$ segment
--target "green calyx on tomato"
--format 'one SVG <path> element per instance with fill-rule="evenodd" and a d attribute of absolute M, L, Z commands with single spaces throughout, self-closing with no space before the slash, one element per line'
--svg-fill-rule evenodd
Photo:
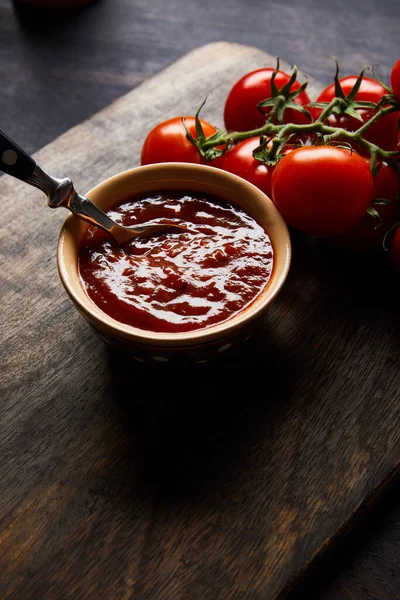
<path fill-rule="evenodd" d="M 278 57 L 276 69 L 267 67 L 256 70 L 246 74 L 236 82 L 228 94 L 224 108 L 224 123 L 227 131 L 246 131 L 258 128 L 267 122 L 276 124 L 289 123 L 305 124 L 310 122 L 312 118 L 307 108 L 310 100 L 306 92 L 307 82 L 300 84 L 297 80 L 297 68 L 293 67 L 292 75 L 280 70 Z"/>
<path fill-rule="evenodd" d="M 199 142 L 208 139 L 209 141 L 217 130 L 208 122 L 193 116 L 175 117 L 158 124 L 148 133 L 143 144 L 141 154 L 141 165 L 166 162 L 179 162 L 200 163 L 204 162 L 202 154 L 192 140 L 196 140 L 196 135 L 200 136 Z"/>
<path fill-rule="evenodd" d="M 352 76 L 340 79 L 339 76 L 340 71 L 338 62 L 335 58 L 336 66 L 336 70 L 334 82 L 324 89 L 320 94 L 316 102 L 311 103 L 315 118 L 324 121 L 330 115 L 347 115 L 363 123 L 363 119 L 357 109 L 365 108 L 374 109 L 376 105 L 385 93 L 385 89 L 377 82 L 364 76 L 368 67 L 363 68 L 359 76 Z M 363 89 L 367 80 L 371 89 L 366 94 Z M 335 98 L 335 102 L 330 106 L 330 104 Z M 371 91 L 374 96 L 373 101 L 371 95 Z M 323 109 L 318 111 L 314 109 Z"/>
<path fill-rule="evenodd" d="M 268 122 L 274 122 L 275 118 L 280 124 L 284 123 L 284 114 L 287 109 L 300 112 L 308 121 L 312 121 L 312 116 L 303 103 L 310 101 L 305 92 L 308 82 L 306 82 L 299 86 L 297 79 L 297 67 L 293 66 L 293 72 L 288 81 L 279 89 L 275 81 L 279 73 L 279 58 L 277 58 L 277 67 L 272 73 L 270 81 L 271 97 L 260 102 L 257 106 L 258 109 Z M 269 113 L 266 109 L 270 109 Z"/>
<path fill-rule="evenodd" d="M 226 148 L 226 143 L 222 146 L 218 146 L 219 142 L 224 140 L 226 132 L 220 129 L 215 131 L 207 139 L 202 122 L 199 116 L 201 111 L 206 101 L 206 97 L 198 109 L 194 118 L 195 124 L 195 136 L 186 123 L 186 119 L 182 117 L 182 123 L 186 131 L 186 137 L 197 149 L 202 158 L 207 161 L 211 161 L 221 156 Z M 212 145 L 209 149 L 205 150 L 203 148 L 206 141 Z"/>

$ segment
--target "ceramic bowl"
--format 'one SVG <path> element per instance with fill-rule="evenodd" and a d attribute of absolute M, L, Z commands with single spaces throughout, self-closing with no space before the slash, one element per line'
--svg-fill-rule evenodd
<path fill-rule="evenodd" d="M 149 362 L 188 361 L 203 362 L 220 355 L 248 338 L 251 327 L 261 319 L 283 285 L 289 269 L 291 257 L 291 248 L 289 232 L 282 217 L 271 200 L 254 186 L 241 178 L 214 167 L 182 163 L 161 163 L 153 165 L 137 167 L 114 176 L 93 188 L 87 195 L 104 210 L 119 201 L 123 201 L 137 194 L 174 190 L 185 192 L 197 192 L 215 195 L 240 207 L 261 224 L 270 236 L 274 252 L 274 266 L 270 280 L 266 288 L 254 302 L 240 313 L 224 322 L 201 330 L 181 333 L 159 333 L 142 330 L 115 320 L 100 310 L 85 292 L 78 271 L 78 246 L 87 224 L 71 214 L 64 222 L 59 238 L 57 253 L 57 261 L 60 278 L 74 305 L 105 341 L 116 345 L 121 349 L 128 351 L 135 360 Z"/>

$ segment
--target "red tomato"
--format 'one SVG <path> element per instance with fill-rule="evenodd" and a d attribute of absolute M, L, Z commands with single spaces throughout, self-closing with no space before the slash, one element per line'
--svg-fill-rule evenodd
<path fill-rule="evenodd" d="M 371 127 L 367 129 L 363 137 L 367 140 L 377 145 L 385 150 L 396 150 L 397 124 L 400 116 L 400 112 L 396 111 L 382 117 L 375 123 Z M 388 93 L 385 89 L 378 81 L 364 76 L 360 88 L 356 95 L 355 99 L 359 101 L 367 101 L 378 103 L 382 97 Z M 328 121 L 331 126 L 341 127 L 349 131 L 356 131 L 363 123 L 355 118 L 348 115 L 330 115 Z M 317 102 L 330 102 L 335 96 L 335 86 L 333 82 L 332 84 L 323 90 L 317 98 Z M 357 80 L 357 76 L 348 76 L 339 80 L 344 93 L 347 97 Z M 363 122 L 367 122 L 372 114 L 372 110 L 364 108 L 358 110 Z M 321 113 L 321 109 L 314 109 L 313 114 L 316 119 Z"/>
<path fill-rule="evenodd" d="M 400 228 L 399 226 L 396 230 L 391 242 L 390 249 L 390 251 L 392 262 L 396 270 L 400 272 Z"/>
<path fill-rule="evenodd" d="M 272 68 L 262 68 L 249 73 L 242 77 L 232 88 L 227 97 L 224 109 L 224 118 L 225 126 L 228 130 L 235 131 L 248 131 L 262 126 L 265 122 L 265 118 L 257 108 L 258 104 L 272 96 L 271 87 L 271 77 L 274 71 Z M 284 114 L 284 121 L 299 124 L 309 123 L 309 119 L 299 111 L 292 109 L 287 109 Z M 290 75 L 282 71 L 278 71 L 274 81 L 279 91 L 290 79 Z M 304 91 L 293 101 L 300 106 L 305 106 L 309 104 L 310 100 L 306 92 Z M 295 91 L 299 89 L 301 85 L 298 81 L 294 81 L 290 91 Z M 266 115 L 270 110 L 270 107 L 265 110 Z"/>
<path fill-rule="evenodd" d="M 329 146 L 305 147 L 294 150 L 282 159 L 275 168 L 272 177 L 272 198 L 288 225 L 312 235 L 331 236 L 341 233 L 353 226 L 362 218 L 371 202 L 373 189 L 373 178 L 367 162 L 359 155 L 346 149 Z"/>
<path fill-rule="evenodd" d="M 385 163 L 382 163 L 381 167 L 374 178 L 373 195 L 373 199 L 382 199 L 390 201 L 390 204 L 384 205 L 372 204 L 373 208 L 379 213 L 381 219 L 381 223 L 367 212 L 358 223 L 352 228 L 341 235 L 335 237 L 333 241 L 340 247 L 360 251 L 364 251 L 382 246 L 383 240 L 386 233 L 396 222 L 400 220 L 399 213 L 398 197 L 399 193 L 399 180 L 395 169 L 389 166 Z"/>
<path fill-rule="evenodd" d="M 260 137 L 254 137 L 245 140 L 239 143 L 221 157 L 221 161 L 216 165 L 225 170 L 235 174 L 245 179 L 257 187 L 268 196 L 271 197 L 271 179 L 273 168 L 266 165 L 257 160 L 253 157 L 252 153 L 260 144 Z"/>
<path fill-rule="evenodd" d="M 260 137 L 251 137 L 239 143 L 230 150 L 221 156 L 208 163 L 209 165 L 223 169 L 239 176 L 248 181 L 257 187 L 270 198 L 272 197 L 271 188 L 271 180 L 273 171 L 275 167 L 264 164 L 253 157 L 253 152 L 260 144 Z M 288 145 L 283 148 L 282 154 L 286 155 L 296 147 Z"/>
<path fill-rule="evenodd" d="M 181 121 L 182 117 L 175 117 L 161 123 L 152 129 L 147 136 L 142 147 L 141 160 L 141 165 L 166 162 L 179 162 L 200 163 L 204 162 L 202 157 L 198 150 L 186 137 L 186 130 Z M 196 139 L 195 116 L 184 117 L 186 126 L 194 138 Z M 200 119 L 205 136 L 208 137 L 214 133 L 216 129 L 206 121 Z"/>
<path fill-rule="evenodd" d="M 400 58 L 394 65 L 391 72 L 390 78 L 390 82 L 392 89 L 393 93 L 399 101 L 400 99 Z"/>
<path fill-rule="evenodd" d="M 370 101 L 376 103 L 387 93 L 385 89 L 377 80 L 370 78 L 364 76 L 359 90 L 356 96 L 356 100 L 363 101 Z M 355 84 L 359 76 L 348 76 L 343 78 L 339 79 L 341 86 L 345 96 L 348 96 Z M 335 97 L 335 85 L 333 82 L 323 90 L 318 97 L 317 102 L 327 101 L 328 102 Z"/>
<path fill-rule="evenodd" d="M 388 150 L 392 151 L 397 149 L 397 142 L 398 138 L 397 131 L 397 126 L 400 115 L 400 111 L 395 111 L 381 117 L 369 127 L 363 135 L 365 139 L 375 144 L 384 150 Z M 340 127 L 349 131 L 356 131 L 363 123 L 354 118 L 345 114 L 343 115 L 330 115 L 329 119 L 329 125 L 336 127 Z M 372 112 L 368 109 L 356 109 L 365 123 L 370 117 Z M 355 143 L 355 149 L 364 155 L 367 151 Z"/>

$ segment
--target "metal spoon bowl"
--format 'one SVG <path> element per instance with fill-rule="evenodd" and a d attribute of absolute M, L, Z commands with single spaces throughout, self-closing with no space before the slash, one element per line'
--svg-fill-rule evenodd
<path fill-rule="evenodd" d="M 136 237 L 147 237 L 170 230 L 187 231 L 187 227 L 175 221 L 166 219 L 161 222 L 147 223 L 127 227 L 117 223 L 106 214 L 88 198 L 77 193 L 70 178 L 59 179 L 52 176 L 43 169 L 21 148 L 5 134 L 0 129 L 0 170 L 39 189 L 47 195 L 49 208 L 57 208 L 63 206 L 80 218 L 106 231 L 121 245 Z"/>

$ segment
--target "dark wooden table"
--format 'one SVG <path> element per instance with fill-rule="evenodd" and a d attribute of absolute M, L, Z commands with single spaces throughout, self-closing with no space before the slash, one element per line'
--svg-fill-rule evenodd
<path fill-rule="evenodd" d="M 366 0 L 362 3 L 355 0 L 332 0 L 329 4 L 316 0 L 288 0 L 283 3 L 266 3 L 259 0 L 232 0 L 225 5 L 217 2 L 170 0 L 101 0 L 84 10 L 59 14 L 54 21 L 43 14 L 40 24 L 34 25 L 30 18 L 25 24 L 19 21 L 10 0 L 0 0 L 0 126 L 31 153 L 114 100 L 191 49 L 215 40 L 226 40 L 255 46 L 295 64 L 305 72 L 324 83 L 330 83 L 333 71 L 331 56 L 338 57 L 345 74 L 348 62 L 360 66 L 377 63 L 381 77 L 387 79 L 392 64 L 399 56 L 400 7 L 397 0 Z M 293 597 L 326 600 L 342 600 L 349 599 L 380 600 L 400 598 L 400 482 L 395 481 L 390 490 L 356 526 L 351 535 L 312 571 L 302 585 L 295 590 Z"/>

